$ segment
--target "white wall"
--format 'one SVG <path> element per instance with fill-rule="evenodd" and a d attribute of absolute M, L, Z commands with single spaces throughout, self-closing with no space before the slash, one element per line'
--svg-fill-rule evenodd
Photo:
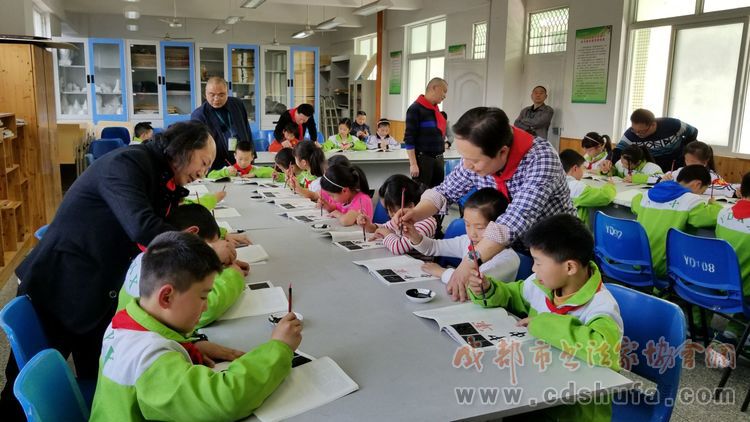
<path fill-rule="evenodd" d="M 577 0 L 573 1 L 555 0 L 526 0 L 526 13 L 567 5 L 570 7 L 569 28 L 566 53 L 524 56 L 524 85 L 521 90 L 520 102 L 514 105 L 519 108 L 530 103 L 529 96 L 532 87 L 539 84 L 548 85 L 544 80 L 536 79 L 535 74 L 540 76 L 559 70 L 563 76 L 561 85 L 555 84 L 550 87 L 550 103 L 556 110 L 553 125 L 561 128 L 561 137 L 582 138 L 586 132 L 593 131 L 609 134 L 618 139 L 621 128 L 617 117 L 620 110 L 620 95 L 619 90 L 623 73 L 619 68 L 624 67 L 627 11 L 627 0 Z M 575 30 L 606 25 L 612 25 L 613 29 L 610 56 L 607 99 L 605 104 L 586 104 L 572 103 L 572 81 L 575 51 Z"/>

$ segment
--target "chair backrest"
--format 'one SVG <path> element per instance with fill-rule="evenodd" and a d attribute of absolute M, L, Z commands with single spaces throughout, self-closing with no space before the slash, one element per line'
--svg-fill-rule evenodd
<path fill-rule="evenodd" d="M 373 223 L 378 224 L 383 224 L 389 221 L 390 217 L 387 211 L 379 199 L 375 201 L 376 203 L 373 218 Z"/>
<path fill-rule="evenodd" d="M 450 222 L 444 233 L 444 239 L 448 239 L 460 236 L 466 234 L 466 230 L 465 223 L 463 218 L 457 218 Z M 460 264 L 461 260 L 460 258 L 446 257 L 439 257 L 437 261 L 439 265 L 445 267 L 449 266 L 456 267 Z"/>
<path fill-rule="evenodd" d="M 87 421 L 90 415 L 79 388 L 68 365 L 58 351 L 54 349 L 47 349 L 37 354 L 20 372 L 13 387 L 14 393 L 24 410 L 28 421 L 33 422 L 62 421 L 70 422 Z"/>
<path fill-rule="evenodd" d="M 458 203 L 459 207 L 463 208 L 464 205 L 470 196 L 476 192 L 478 190 L 475 188 L 473 188 L 462 197 L 459 199 L 457 203 Z"/>
<path fill-rule="evenodd" d="M 635 287 L 646 287 L 653 286 L 656 280 L 653 271 L 650 249 L 646 232 L 638 221 L 612 217 L 599 211 L 595 214 L 594 229 L 595 251 L 597 263 L 605 276 Z"/>
<path fill-rule="evenodd" d="M 681 349 L 686 339 L 685 317 L 679 306 L 659 298 L 619 285 L 607 284 L 606 287 L 614 297 L 619 306 L 624 328 L 621 356 L 621 363 L 624 368 L 657 384 L 658 398 L 644 404 L 652 407 L 652 421 L 668 421 L 672 412 L 678 390 L 682 366 L 682 356 Z M 643 354 L 649 345 L 649 340 L 658 349 L 660 344 L 669 344 L 663 349 L 674 353 L 674 366 L 670 359 L 664 359 L 667 364 L 655 364 L 657 360 L 647 359 Z M 626 406 L 635 404 L 626 400 L 616 400 L 615 403 L 627 403 Z M 617 414 L 619 405 L 613 405 L 613 414 Z"/>
<path fill-rule="evenodd" d="M 9 341 L 19 369 L 21 369 L 39 352 L 49 347 L 48 341 L 39 321 L 35 310 L 30 300 L 27 296 L 18 296 L 6 304 L 0 312 L 0 325 L 7 334 Z"/>
<path fill-rule="evenodd" d="M 50 225 L 44 225 L 35 231 L 34 235 L 36 239 L 41 240 L 44 235 L 46 232 L 49 226 Z"/>
<path fill-rule="evenodd" d="M 533 269 L 533 258 L 529 255 L 517 251 L 517 254 L 520 260 L 519 266 L 516 277 L 517 280 L 524 280 L 530 276 L 533 272 L 532 267 Z"/>
<path fill-rule="evenodd" d="M 317 135 L 317 139 L 318 143 L 322 143 L 321 144 L 325 142 L 325 138 L 322 132 L 318 132 Z"/>
<path fill-rule="evenodd" d="M 116 138 L 110 139 L 106 139 L 102 138 L 95 141 L 91 143 L 90 148 L 91 153 L 95 160 L 108 153 L 119 148 L 126 146 L 120 139 Z"/>
<path fill-rule="evenodd" d="M 273 142 L 275 140 L 274 135 L 274 131 L 272 130 L 266 130 L 265 133 L 265 138 L 269 144 Z"/>
<path fill-rule="evenodd" d="M 446 160 L 445 162 L 445 166 L 444 170 L 446 176 L 452 172 L 460 163 L 460 159 L 454 159 L 452 160 Z"/>
<path fill-rule="evenodd" d="M 153 129 L 153 133 L 154 135 L 163 133 L 165 129 L 160 127 L 154 127 Z"/>
<path fill-rule="evenodd" d="M 116 127 L 107 127 L 103 128 L 100 137 L 103 139 L 120 139 L 124 145 L 128 145 L 131 141 L 130 134 L 129 130 L 124 127 Z"/>
<path fill-rule="evenodd" d="M 263 138 L 253 139 L 255 150 L 256 152 L 267 151 L 268 151 L 269 146 L 270 144 L 268 140 Z"/>
<path fill-rule="evenodd" d="M 257 122 L 250 122 L 249 125 L 249 130 L 253 140 L 262 138 L 262 136 L 259 125 Z"/>
<path fill-rule="evenodd" d="M 720 239 L 699 237 L 687 234 L 673 228 L 667 233 L 667 269 L 668 277 L 673 281 L 675 292 L 684 299 L 692 303 L 718 312 L 735 313 L 743 312 L 750 316 L 750 307 L 744 303 L 739 263 L 735 251 L 729 243 Z"/>

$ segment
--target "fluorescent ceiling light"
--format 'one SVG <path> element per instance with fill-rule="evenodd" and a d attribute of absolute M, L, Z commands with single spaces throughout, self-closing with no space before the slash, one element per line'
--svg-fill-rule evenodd
<path fill-rule="evenodd" d="M 342 25 L 344 22 L 343 20 L 338 18 L 339 17 L 334 17 L 330 19 L 322 22 L 318 24 L 315 28 L 317 29 L 324 30 L 330 30 Z"/>
<path fill-rule="evenodd" d="M 218 26 L 213 30 L 213 34 L 222 34 L 228 31 L 226 30 L 228 29 Z"/>
<path fill-rule="evenodd" d="M 140 17 L 140 13 L 138 9 L 134 7 L 129 7 L 124 10 L 124 16 L 129 19 L 137 19 Z"/>
<path fill-rule="evenodd" d="M 378 0 L 362 6 L 356 9 L 352 13 L 355 15 L 364 16 L 368 16 L 387 9 L 394 5 L 388 0 Z"/>
<path fill-rule="evenodd" d="M 265 2 L 267 0 L 248 0 L 240 7 L 245 8 L 250 8 L 254 9 L 257 8 Z"/>
<path fill-rule="evenodd" d="M 132 31 L 133 32 L 138 31 L 139 28 L 137 24 L 127 24 L 126 27 L 128 31 Z"/>
<path fill-rule="evenodd" d="M 123 0 L 127 2 L 134 3 L 138 2 L 141 0 Z"/>
<path fill-rule="evenodd" d="M 238 21 L 242 20 L 242 17 L 240 16 L 229 16 L 224 20 L 224 24 L 228 25 L 232 25 L 238 22 Z"/>
<path fill-rule="evenodd" d="M 301 39 L 306 38 L 313 35 L 314 33 L 315 32 L 309 29 L 306 29 L 301 31 L 297 32 L 292 35 L 292 38 L 297 39 Z"/>

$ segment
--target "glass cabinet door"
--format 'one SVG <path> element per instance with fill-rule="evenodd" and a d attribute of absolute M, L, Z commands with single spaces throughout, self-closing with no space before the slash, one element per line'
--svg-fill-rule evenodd
<path fill-rule="evenodd" d="M 159 78 L 157 54 L 158 46 L 155 44 L 143 44 L 131 43 L 129 46 L 132 98 L 131 102 L 132 106 L 132 117 L 137 120 L 160 119 Z"/>
<path fill-rule="evenodd" d="M 56 49 L 55 60 L 57 64 L 57 76 L 58 116 L 60 120 L 85 120 L 90 118 L 89 95 L 89 74 L 86 67 L 86 45 L 85 41 L 72 42 L 66 41 L 74 45 L 76 49 Z"/>
<path fill-rule="evenodd" d="M 100 120 L 127 121 L 125 90 L 123 86 L 125 71 L 123 44 L 122 40 L 91 39 L 90 51 L 91 57 L 90 66 L 92 78 L 93 118 L 95 124 Z"/>
<path fill-rule="evenodd" d="M 263 114 L 262 118 L 264 127 L 273 128 L 274 124 L 282 113 L 289 108 L 289 71 L 288 73 L 289 52 L 287 49 L 273 48 L 268 48 L 263 50 L 263 58 L 262 69 L 263 75 L 262 88 Z"/>
<path fill-rule="evenodd" d="M 230 95 L 241 100 L 245 107 L 250 121 L 256 121 L 257 117 L 256 113 L 257 101 L 256 89 L 257 51 L 257 46 L 248 46 L 230 45 L 231 61 L 231 73 L 230 77 L 231 85 L 231 90 Z"/>
<path fill-rule="evenodd" d="M 163 75 L 162 80 L 166 111 L 164 117 L 166 126 L 178 121 L 188 120 L 193 109 L 194 103 L 194 98 L 192 54 L 192 43 L 162 42 Z"/>
<path fill-rule="evenodd" d="M 292 47 L 293 79 L 292 86 L 293 90 L 292 105 L 295 107 L 301 104 L 306 103 L 313 105 L 317 109 L 316 103 L 318 92 L 317 49 L 313 48 L 296 47 Z"/>
<path fill-rule="evenodd" d="M 198 46 L 197 52 L 198 56 L 198 75 L 200 82 L 200 96 L 195 96 L 201 99 L 195 106 L 199 106 L 206 100 L 205 95 L 205 89 L 207 80 L 215 75 L 226 79 L 225 52 L 225 48 L 219 47 Z"/>

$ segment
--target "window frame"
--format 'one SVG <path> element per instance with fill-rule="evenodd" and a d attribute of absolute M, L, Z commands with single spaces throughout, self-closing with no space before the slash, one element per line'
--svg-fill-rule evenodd
<path fill-rule="evenodd" d="M 412 23 L 405 26 L 404 49 L 405 53 L 404 57 L 405 65 L 405 71 L 402 77 L 402 86 L 405 86 L 404 99 L 404 109 L 408 108 L 409 104 L 415 100 L 414 98 L 409 98 L 410 86 L 409 80 L 411 68 L 410 64 L 412 60 L 426 59 L 426 71 L 425 78 L 429 81 L 428 75 L 430 75 L 430 59 L 440 57 L 446 58 L 447 48 L 447 19 L 445 15 L 436 17 Z M 427 33 L 425 39 L 427 51 L 418 53 L 410 54 L 412 43 L 412 29 L 427 25 Z M 432 25 L 441 21 L 445 23 L 445 40 L 443 49 L 435 50 L 430 50 L 431 45 Z M 445 60 L 444 62 L 442 78 L 445 76 Z"/>
<path fill-rule="evenodd" d="M 471 60 L 487 60 L 487 52 L 489 29 L 488 20 L 484 20 L 482 21 L 475 22 L 472 24 L 471 49 Z M 480 25 L 485 25 L 484 50 L 484 57 L 480 58 L 476 58 L 476 28 Z"/>
<path fill-rule="evenodd" d="M 569 23 L 570 19 L 570 7 L 566 5 L 564 6 L 557 6 L 544 9 L 540 9 L 529 12 L 526 16 L 525 44 L 524 55 L 527 56 L 533 56 L 553 54 L 566 54 L 568 50 L 568 40 L 570 33 L 570 27 Z M 530 53 L 531 29 L 531 21 L 532 15 L 548 12 L 555 10 L 560 10 L 563 9 L 568 9 L 568 19 L 565 37 L 565 49 L 561 51 L 557 51 L 538 53 Z"/>

